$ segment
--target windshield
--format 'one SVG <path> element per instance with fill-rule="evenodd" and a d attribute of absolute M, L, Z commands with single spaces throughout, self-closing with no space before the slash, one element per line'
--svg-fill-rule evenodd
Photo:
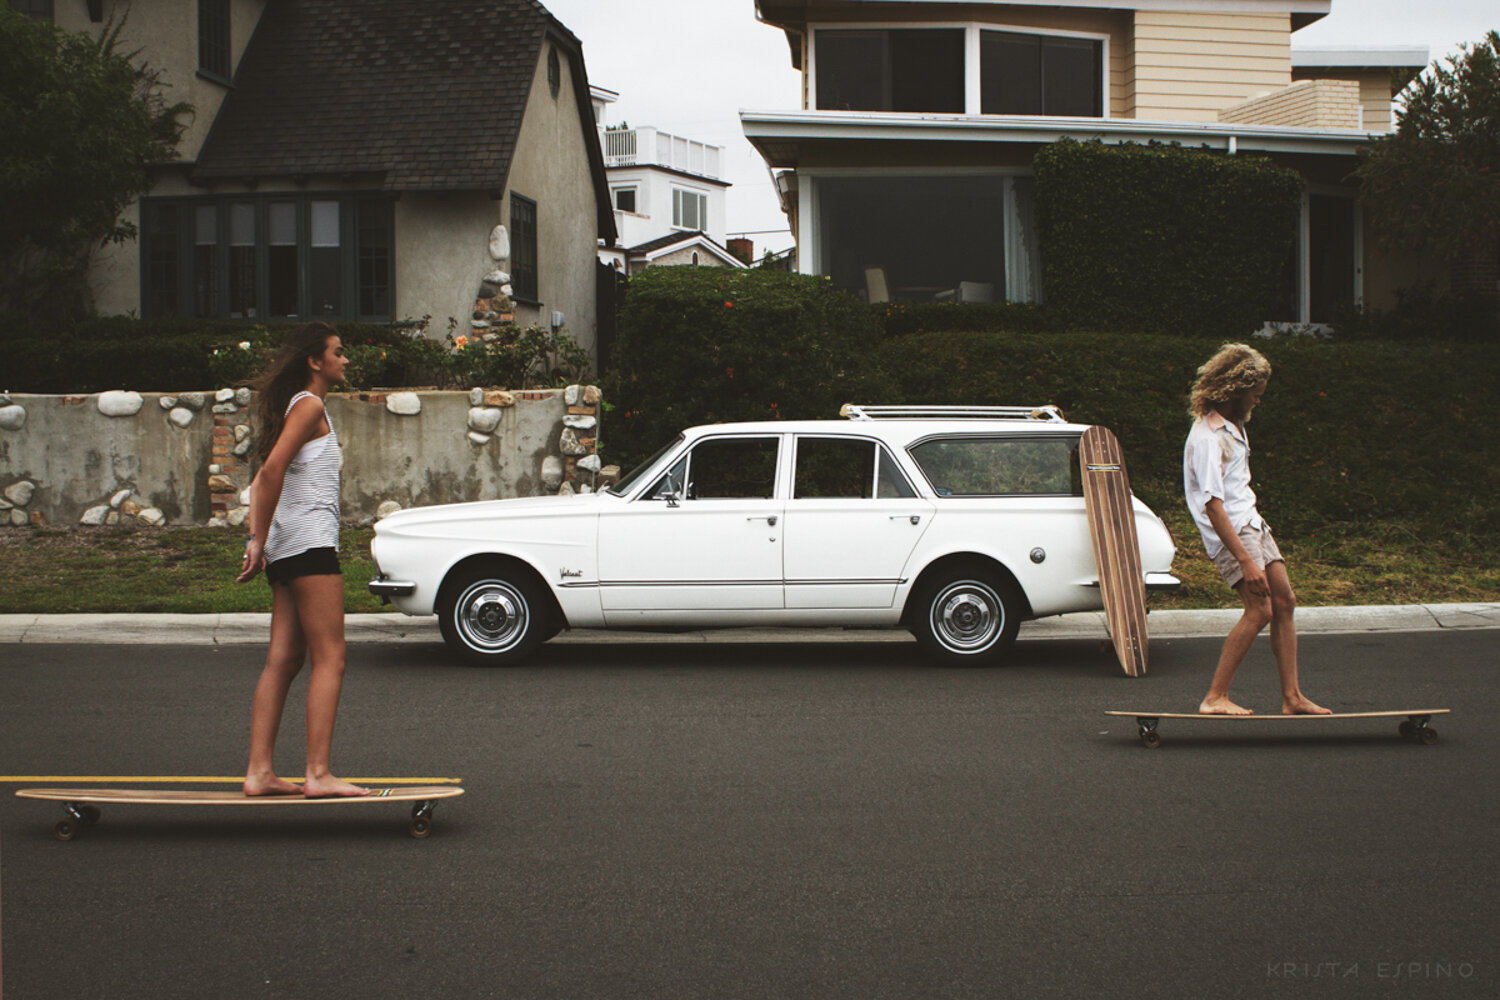
<path fill-rule="evenodd" d="M 622 496 L 629 492 L 640 479 L 653 468 L 665 454 L 682 442 L 683 436 L 679 435 L 674 440 L 670 441 L 645 460 L 634 467 L 613 485 L 607 488 L 607 492 Z"/>

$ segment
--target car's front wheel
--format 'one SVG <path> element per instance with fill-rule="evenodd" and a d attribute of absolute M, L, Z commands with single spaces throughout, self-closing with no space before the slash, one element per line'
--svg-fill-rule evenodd
<path fill-rule="evenodd" d="M 541 642 L 555 631 L 535 585 L 525 574 L 503 565 L 491 565 L 464 570 L 446 582 L 438 602 L 440 628 L 446 644 L 467 661 L 482 666 L 508 666 L 520 662 Z"/>
<path fill-rule="evenodd" d="M 923 587 L 912 620 L 913 630 L 920 645 L 929 656 L 946 664 L 981 666 L 997 662 L 1014 641 L 1020 626 L 1022 601 L 1014 584 L 991 571 L 963 570 L 946 574 Z"/>

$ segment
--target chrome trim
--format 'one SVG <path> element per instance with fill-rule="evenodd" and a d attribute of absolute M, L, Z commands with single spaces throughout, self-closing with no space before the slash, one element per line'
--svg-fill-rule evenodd
<path fill-rule="evenodd" d="M 411 596 L 415 591 L 417 586 L 414 582 L 404 581 L 388 580 L 382 577 L 369 581 L 368 590 L 374 595 L 383 597 L 394 596 Z"/>
<path fill-rule="evenodd" d="M 1180 588 L 1182 583 L 1179 579 L 1169 573 L 1149 572 L 1145 574 L 1145 587 L 1148 592 L 1167 592 L 1174 591 Z"/>

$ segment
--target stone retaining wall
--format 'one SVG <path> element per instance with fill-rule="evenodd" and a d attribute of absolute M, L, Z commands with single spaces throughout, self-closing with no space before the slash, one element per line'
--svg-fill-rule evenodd
<path fill-rule="evenodd" d="M 65 526 L 107 525 L 133 520 L 150 525 L 240 525 L 246 516 L 255 447 L 252 394 L 244 388 L 174 394 L 117 391 L 86 395 L 0 394 L 0 525 Z M 405 391 L 333 393 L 326 403 L 344 452 L 342 503 L 346 521 L 368 523 L 398 508 L 472 500 L 592 491 L 618 476 L 618 468 L 602 466 L 597 450 L 602 397 L 594 385 L 552 390 Z"/>

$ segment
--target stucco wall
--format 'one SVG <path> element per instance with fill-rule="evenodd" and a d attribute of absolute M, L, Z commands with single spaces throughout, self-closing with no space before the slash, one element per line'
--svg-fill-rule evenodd
<path fill-rule="evenodd" d="M 254 454 L 253 402 L 247 389 L 173 394 L 120 392 L 72 396 L 0 393 L 0 523 L 60 526 L 139 520 L 170 525 L 243 523 Z M 576 386 L 561 390 L 330 394 L 326 405 L 344 453 L 342 503 L 345 520 L 367 522 L 382 514 L 382 505 L 405 507 L 484 499 L 591 491 L 616 472 L 600 469 L 597 446 L 600 395 L 593 386 Z"/>
<path fill-rule="evenodd" d="M 515 302 L 515 321 L 520 325 L 550 327 L 553 310 L 565 313 L 564 327 L 587 351 L 596 351 L 595 267 L 598 233 L 596 197 L 585 143 L 596 142 L 594 123 L 581 120 L 566 49 L 556 48 L 561 62 L 561 85 L 556 99 L 551 94 L 547 76 L 547 55 L 554 43 L 549 39 L 543 43 L 497 222 L 509 227 L 512 194 L 518 194 L 537 203 L 538 303 Z"/>
<path fill-rule="evenodd" d="M 407 194 L 395 203 L 395 284 L 394 319 L 415 319 L 431 316 L 427 336 L 441 339 L 447 335 L 449 318 L 456 320 L 455 335 L 469 335 L 474 303 L 482 278 L 496 267 L 487 251 L 490 232 L 498 220 L 495 200 L 479 194 Z"/>

